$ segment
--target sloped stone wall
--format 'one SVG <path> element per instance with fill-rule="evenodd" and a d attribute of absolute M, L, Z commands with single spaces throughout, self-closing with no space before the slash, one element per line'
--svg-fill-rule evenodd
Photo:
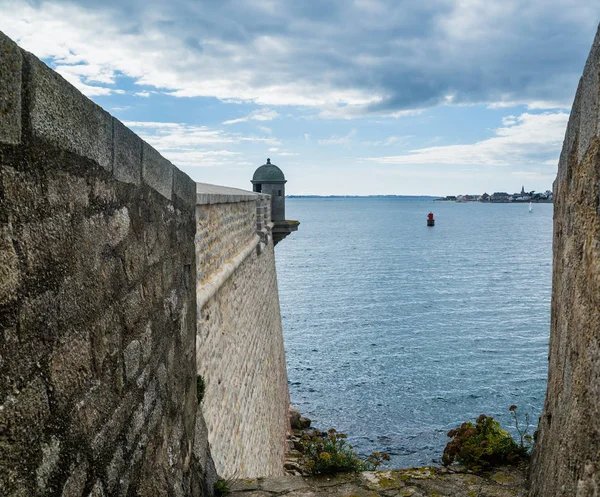
<path fill-rule="evenodd" d="M 208 436 L 217 471 L 225 478 L 282 475 L 288 422 L 289 397 L 273 245 L 270 233 L 271 224 L 266 226 L 264 216 L 270 215 L 265 195 L 255 195 L 250 201 L 241 201 L 233 194 L 229 201 L 216 204 L 198 204 L 197 209 L 198 234 L 202 231 L 225 233 L 237 240 L 246 240 L 246 245 L 236 245 L 237 253 L 230 252 L 231 243 L 225 244 L 226 249 L 216 250 L 222 244 L 197 244 L 198 268 L 207 259 L 207 250 L 215 260 L 223 260 L 218 270 L 205 279 L 203 272 L 198 274 L 198 291 L 197 362 L 198 372 L 204 379 L 206 388 L 202 407 L 208 429 Z M 255 231 L 251 239 L 246 236 L 249 216 Z"/>
<path fill-rule="evenodd" d="M 0 32 L 0 495 L 13 497 L 46 496 L 210 496 L 215 475 L 197 396 L 195 342 L 196 338 L 195 183 L 142 140 L 29 53 L 22 51 Z"/>
<path fill-rule="evenodd" d="M 552 297 L 548 387 L 535 445 L 531 469 L 531 497 L 590 497 L 600 495 L 600 201 L 600 29 L 595 39 L 580 82 L 572 109 L 554 186 L 553 291 Z"/>

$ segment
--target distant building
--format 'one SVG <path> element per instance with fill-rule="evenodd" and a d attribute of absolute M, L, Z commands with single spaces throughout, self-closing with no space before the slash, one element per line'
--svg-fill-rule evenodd
<path fill-rule="evenodd" d="M 504 192 L 496 192 L 491 195 L 490 200 L 490 201 L 495 202 L 501 202 L 506 203 L 511 201 L 512 199 L 510 195 L 508 193 Z"/>
<path fill-rule="evenodd" d="M 478 201 L 482 202 L 486 202 L 490 201 L 490 195 L 486 193 L 485 193 L 480 196 L 479 195 Z"/>

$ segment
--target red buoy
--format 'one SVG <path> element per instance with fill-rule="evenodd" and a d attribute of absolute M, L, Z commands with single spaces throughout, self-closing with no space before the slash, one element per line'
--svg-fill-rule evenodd
<path fill-rule="evenodd" d="M 432 227 L 435 225 L 434 214 L 431 212 L 430 212 L 427 217 L 427 226 Z"/>

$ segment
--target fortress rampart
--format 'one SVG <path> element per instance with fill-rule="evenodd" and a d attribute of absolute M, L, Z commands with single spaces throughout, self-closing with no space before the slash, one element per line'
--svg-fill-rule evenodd
<path fill-rule="evenodd" d="M 120 122 L 84 96 L 52 70 L 0 33 L 0 496 L 209 496 L 216 476 L 208 441 L 212 444 L 219 470 L 232 474 L 281 473 L 288 400 L 272 242 L 268 222 L 268 196 L 195 183 Z M 198 371 L 207 383 L 203 401 L 199 404 Z"/>
<path fill-rule="evenodd" d="M 551 327 L 547 394 L 535 445 L 531 471 L 531 495 L 537 497 L 570 496 L 595 496 L 600 494 L 600 211 L 599 203 L 600 181 L 600 32 L 599 28 L 578 87 L 566 133 L 554 188 L 553 288 L 551 310 Z"/>
<path fill-rule="evenodd" d="M 196 344 L 198 372 L 206 383 L 206 393 L 202 406 L 208 429 L 208 436 L 217 470 L 222 477 L 251 477 L 283 474 L 289 398 L 271 229 L 270 202 L 267 196 L 229 189 L 198 184 L 198 192 L 218 191 L 221 198 L 214 198 L 214 194 L 199 194 L 196 208 L 197 292 L 198 323 Z"/>

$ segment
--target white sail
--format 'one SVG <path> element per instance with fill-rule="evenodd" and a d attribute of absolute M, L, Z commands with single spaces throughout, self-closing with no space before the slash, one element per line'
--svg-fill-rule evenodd
<path fill-rule="evenodd" d="M 531 202 L 529 202 L 529 212 L 531 213 L 533 211 L 533 207 Z"/>

